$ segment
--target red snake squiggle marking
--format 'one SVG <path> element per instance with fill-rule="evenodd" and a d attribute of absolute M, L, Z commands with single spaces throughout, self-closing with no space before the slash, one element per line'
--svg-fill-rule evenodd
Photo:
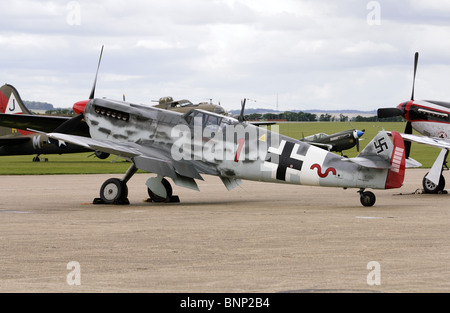
<path fill-rule="evenodd" d="M 336 175 L 336 169 L 332 167 L 327 169 L 324 174 L 323 172 L 322 174 L 322 169 L 320 165 L 318 164 L 313 164 L 310 169 L 312 170 L 313 169 L 317 168 L 318 172 L 318 175 L 322 178 L 323 178 L 327 177 L 330 172 L 334 175 Z"/>

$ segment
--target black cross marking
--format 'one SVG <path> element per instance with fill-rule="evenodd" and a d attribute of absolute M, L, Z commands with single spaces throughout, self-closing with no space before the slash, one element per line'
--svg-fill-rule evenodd
<path fill-rule="evenodd" d="M 286 174 L 287 168 L 291 168 L 300 171 L 303 165 L 303 161 L 291 158 L 291 155 L 295 144 L 291 142 L 286 141 L 281 155 L 277 155 L 272 153 L 268 153 L 266 161 L 271 162 L 272 155 L 273 156 L 279 157 L 279 162 L 276 175 L 276 179 L 286 181 Z"/>

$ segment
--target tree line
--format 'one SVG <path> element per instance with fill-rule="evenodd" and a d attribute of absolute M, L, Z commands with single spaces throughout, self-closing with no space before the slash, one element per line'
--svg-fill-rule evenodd
<path fill-rule="evenodd" d="M 366 117 L 359 115 L 350 119 L 348 115 L 341 114 L 337 117 L 328 113 L 322 114 L 318 116 L 317 114 L 302 112 L 292 112 L 288 111 L 281 113 L 264 113 L 266 114 L 254 113 L 245 115 L 245 119 L 251 121 L 268 121 L 309 122 L 346 122 L 350 121 L 361 122 L 375 122 L 379 121 L 388 122 L 400 122 L 404 120 L 400 117 L 386 118 L 380 119 L 376 116 Z"/>

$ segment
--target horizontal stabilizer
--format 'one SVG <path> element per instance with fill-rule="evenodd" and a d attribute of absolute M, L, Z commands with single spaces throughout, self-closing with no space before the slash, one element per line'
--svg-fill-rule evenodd
<path fill-rule="evenodd" d="M 419 162 L 411 158 L 408 158 L 404 161 L 406 161 L 406 168 L 417 168 L 422 166 L 423 165 Z"/>
<path fill-rule="evenodd" d="M 387 169 L 391 167 L 390 162 L 377 157 L 371 156 L 367 156 L 365 157 L 358 157 L 347 159 L 342 159 L 345 161 L 350 161 L 364 167 L 380 169 Z"/>

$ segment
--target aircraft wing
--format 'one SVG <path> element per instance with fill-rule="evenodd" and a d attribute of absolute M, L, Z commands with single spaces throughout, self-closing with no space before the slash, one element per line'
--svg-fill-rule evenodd
<path fill-rule="evenodd" d="M 422 136 L 401 133 L 402 138 L 405 140 L 422 144 L 424 144 L 438 148 L 450 150 L 450 141 L 445 139 Z M 387 133 L 390 135 L 390 132 Z"/>
<path fill-rule="evenodd" d="M 0 138 L 0 146 L 6 146 L 19 144 L 30 141 L 30 137 L 3 137 L 5 138 Z"/>
<path fill-rule="evenodd" d="M 333 147 L 333 145 L 320 143 L 310 141 L 306 141 L 306 143 L 322 148 L 326 149 L 330 152 Z"/>
<path fill-rule="evenodd" d="M 177 185 L 193 189 L 198 190 L 197 185 L 193 179 L 198 179 L 203 180 L 201 173 L 212 175 L 219 175 L 217 169 L 203 165 L 198 162 L 190 162 L 182 160 L 178 161 L 173 159 L 169 152 L 159 148 L 155 145 L 147 145 L 136 142 L 126 142 L 120 143 L 107 140 L 98 140 L 86 137 L 56 133 L 47 133 L 46 135 L 53 139 L 62 141 L 77 145 L 96 151 L 104 152 L 116 155 L 132 161 L 138 169 L 143 170 L 172 178 Z"/>
<path fill-rule="evenodd" d="M 27 129 L 32 129 L 37 130 L 41 132 L 52 132 L 59 126 L 66 121 L 70 119 L 70 117 L 48 116 L 35 115 L 15 114 L 0 114 L 0 126 L 11 128 L 26 130 Z M 72 133 L 77 135 L 84 136 L 89 136 L 89 129 L 86 123 L 83 121 Z"/>
<path fill-rule="evenodd" d="M 250 124 L 257 126 L 268 126 L 276 124 L 276 122 L 270 121 L 253 121 L 255 122 L 251 121 L 253 122 L 247 122 Z"/>

